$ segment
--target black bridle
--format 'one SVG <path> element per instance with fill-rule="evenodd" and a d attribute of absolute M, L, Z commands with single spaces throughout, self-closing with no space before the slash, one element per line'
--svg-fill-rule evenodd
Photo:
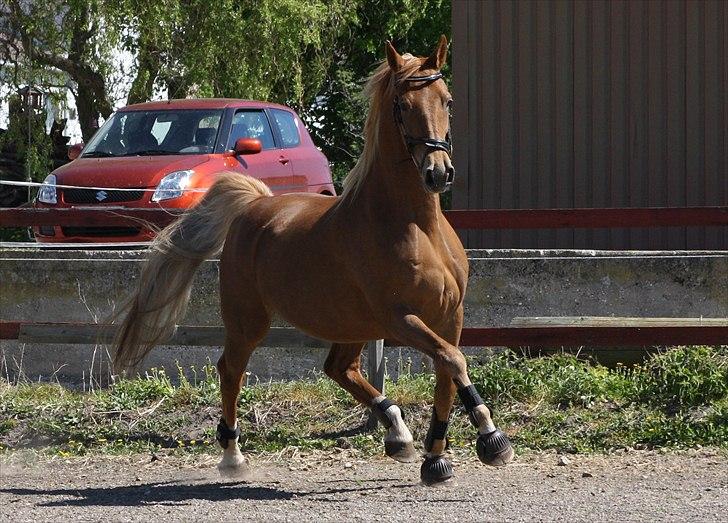
<path fill-rule="evenodd" d="M 413 154 L 413 147 L 417 145 L 423 145 L 432 150 L 440 150 L 446 152 L 450 157 L 452 153 L 452 141 L 449 127 L 444 141 L 436 138 L 428 137 L 422 138 L 414 137 L 408 134 L 405 128 L 401 112 L 401 108 L 399 95 L 395 95 L 393 102 L 394 104 L 393 111 L 395 120 L 399 128 L 406 145 L 408 151 L 415 165 L 419 168 Z M 442 79 L 443 74 L 439 72 L 428 76 L 413 76 L 405 78 L 400 81 L 407 82 L 430 82 Z"/>

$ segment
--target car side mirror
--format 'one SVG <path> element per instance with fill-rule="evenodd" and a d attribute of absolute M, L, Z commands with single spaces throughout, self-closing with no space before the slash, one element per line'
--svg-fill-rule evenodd
<path fill-rule="evenodd" d="M 68 158 L 72 161 L 79 157 L 83 149 L 85 144 L 81 143 L 80 143 L 72 145 L 68 149 Z"/>
<path fill-rule="evenodd" d="M 234 151 L 234 155 L 241 155 L 256 154 L 261 152 L 262 148 L 262 144 L 260 140 L 251 138 L 240 138 L 235 142 Z"/>

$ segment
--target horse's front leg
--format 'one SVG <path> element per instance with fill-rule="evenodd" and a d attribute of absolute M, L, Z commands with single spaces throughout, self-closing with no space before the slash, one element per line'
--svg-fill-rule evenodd
<path fill-rule="evenodd" d="M 398 340 L 411 346 L 430 356 L 433 360 L 436 377 L 434 408 L 430 426 L 425 442 L 426 457 L 421 469 L 421 479 L 427 483 L 434 483 L 446 480 L 453 476 L 452 465 L 444 456 L 449 418 L 456 390 L 461 399 L 472 423 L 478 430 L 479 434 L 476 447 L 480 460 L 489 465 L 504 465 L 513 459 L 513 450 L 507 436 L 496 428 L 491 418 L 490 411 L 484 404 L 468 376 L 466 360 L 462 353 L 456 346 L 440 337 L 427 327 L 419 317 L 413 314 L 406 314 L 396 320 L 390 328 L 393 334 Z M 457 342 L 458 333 L 451 338 Z"/>
<path fill-rule="evenodd" d="M 325 373 L 352 395 L 358 401 L 372 410 L 387 431 L 384 440 L 386 455 L 398 461 L 409 462 L 416 460 L 418 456 L 414 448 L 412 436 L 404 421 L 401 410 L 396 404 L 386 398 L 363 377 L 360 370 L 360 357 L 364 344 L 341 344 L 333 343 L 324 366 Z"/>

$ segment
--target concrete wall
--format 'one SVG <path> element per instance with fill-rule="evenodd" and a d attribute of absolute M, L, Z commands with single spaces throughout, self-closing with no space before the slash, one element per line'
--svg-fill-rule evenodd
<path fill-rule="evenodd" d="M 683 252 L 486 250 L 471 250 L 470 255 L 470 274 L 464 321 L 467 327 L 508 325 L 512 318 L 520 316 L 569 316 L 728 317 L 728 253 L 704 251 Z M 8 250 L 0 251 L 0 319 L 26 321 L 103 322 L 133 288 L 145 255 L 143 251 Z M 109 365 L 105 347 L 58 345 L 33 345 L 4 342 L 0 359 L 3 375 L 14 376 L 20 368 L 30 380 L 55 374 L 62 380 L 78 381 L 91 372 L 104 374 Z M 266 348 L 255 352 L 249 367 L 252 376 L 262 380 L 299 377 L 321 368 L 327 351 L 312 349 Z M 220 325 L 217 284 L 217 262 L 209 261 L 203 264 L 196 277 L 191 303 L 184 324 Z M 219 358 L 220 348 L 163 347 L 154 350 L 147 361 L 148 366 L 200 365 Z M 426 365 L 414 351 L 387 349 L 390 373 L 394 374 L 410 360 L 415 371 Z"/>

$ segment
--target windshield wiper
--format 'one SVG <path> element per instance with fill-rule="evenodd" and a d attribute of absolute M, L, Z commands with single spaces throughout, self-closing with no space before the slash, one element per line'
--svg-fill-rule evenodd
<path fill-rule="evenodd" d="M 92 158 L 97 157 L 95 158 L 106 157 L 116 157 L 117 155 L 104 151 L 89 151 L 91 152 L 81 154 L 81 157 L 86 158 Z"/>
<path fill-rule="evenodd" d="M 125 156 L 142 156 L 163 155 L 169 155 L 178 154 L 175 152 L 166 150 L 156 149 L 150 149 L 146 150 L 135 151 L 124 155 Z"/>

